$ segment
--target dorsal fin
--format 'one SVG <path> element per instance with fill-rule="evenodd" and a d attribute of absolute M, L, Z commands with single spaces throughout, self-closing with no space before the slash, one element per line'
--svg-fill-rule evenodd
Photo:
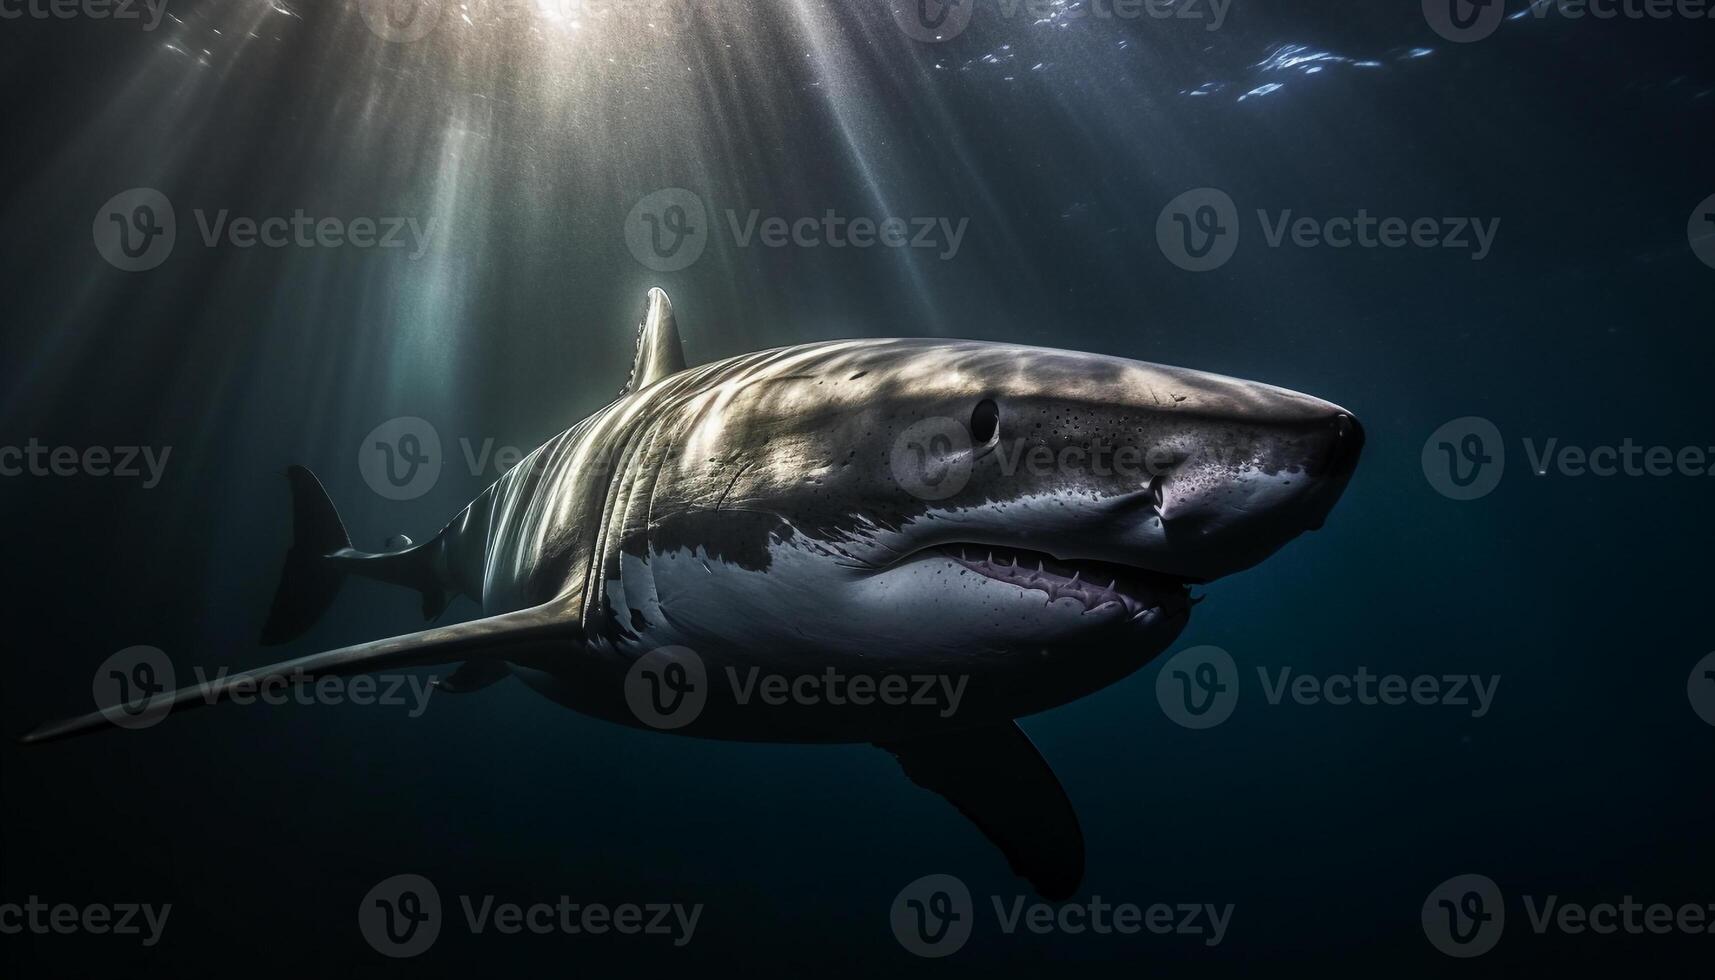
<path fill-rule="evenodd" d="M 648 293 L 645 317 L 639 328 L 634 363 L 629 382 L 621 394 L 634 392 L 653 382 L 685 369 L 686 364 L 671 303 L 664 291 L 658 288 L 651 288 Z"/>

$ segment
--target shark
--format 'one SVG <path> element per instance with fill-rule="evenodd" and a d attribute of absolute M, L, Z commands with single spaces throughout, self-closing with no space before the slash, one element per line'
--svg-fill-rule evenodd
<path fill-rule="evenodd" d="M 167 715 L 221 703 L 261 684 L 455 664 L 436 689 L 462 696 L 513 678 L 560 705 L 622 725 L 694 737 L 760 742 L 872 744 L 893 755 L 909 780 L 954 804 L 1043 898 L 1070 897 L 1084 878 L 1085 841 L 1071 800 L 1017 721 L 1120 682 L 1173 644 L 1193 615 L 1193 588 L 1253 566 L 1324 521 L 1352 478 L 1364 443 L 1363 429 L 1350 411 L 1318 398 L 1262 383 L 1105 355 L 1001 343 L 935 339 L 858 339 L 782 347 L 690 367 L 668 295 L 649 290 L 630 376 L 616 400 L 526 455 L 425 542 L 396 535 L 381 552 L 358 551 L 318 478 L 301 465 L 288 468 L 293 534 L 260 638 L 265 646 L 295 641 L 320 619 L 353 575 L 414 590 L 431 625 L 461 596 L 481 606 L 481 617 L 304 656 L 146 695 L 149 710 Z M 111 727 L 111 706 L 32 730 L 21 741 L 42 744 Z"/>

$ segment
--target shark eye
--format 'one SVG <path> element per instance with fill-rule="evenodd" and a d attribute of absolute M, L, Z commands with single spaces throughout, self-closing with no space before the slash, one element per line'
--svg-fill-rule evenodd
<path fill-rule="evenodd" d="M 977 404 L 972 414 L 970 428 L 973 439 L 978 445 L 984 445 L 993 440 L 998 432 L 999 408 L 992 399 L 985 399 Z"/>

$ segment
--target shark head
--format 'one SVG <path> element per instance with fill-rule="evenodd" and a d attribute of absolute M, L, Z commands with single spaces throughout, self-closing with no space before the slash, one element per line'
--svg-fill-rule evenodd
<path fill-rule="evenodd" d="M 1268 385 L 1101 355 L 989 343 L 891 340 L 824 344 L 753 355 L 689 374 L 671 411 L 675 445 L 654 482 L 649 565 L 660 613 L 694 649 L 736 644 L 793 657 L 840 658 L 888 667 L 1100 661 L 1100 668 L 1036 672 L 1035 687 L 1050 701 L 1065 700 L 1131 671 L 1172 642 L 1190 615 L 1189 588 L 1254 565 L 1323 521 L 1352 476 L 1364 439 L 1358 420 L 1335 404 Z"/>

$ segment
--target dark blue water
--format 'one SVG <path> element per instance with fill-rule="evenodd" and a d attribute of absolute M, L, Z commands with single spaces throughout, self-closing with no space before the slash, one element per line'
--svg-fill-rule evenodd
<path fill-rule="evenodd" d="M 1254 569 L 1215 583 L 1173 651 L 1211 643 L 1231 653 L 1241 689 L 1231 720 L 1203 731 L 1175 724 L 1155 696 L 1161 660 L 1103 692 L 1022 722 L 1079 808 L 1089 869 L 1074 903 L 1232 905 L 1225 936 L 1003 932 L 991 906 L 1029 893 L 976 830 L 874 748 L 724 744 L 623 729 L 561 710 L 513 682 L 409 712 L 377 706 L 230 707 L 54 746 L 3 749 L 0 903 L 172 903 L 162 939 L 28 931 L 0 936 L 7 976 L 423 975 L 1019 973 L 1241 975 L 1272 964 L 1337 973 L 1507 973 L 1525 964 L 1708 964 L 1709 934 L 1534 930 L 1540 903 L 1715 904 L 1709 783 L 1715 740 L 1692 669 L 1709 651 L 1709 465 L 1604 477 L 1530 460 L 1540 446 L 1700 448 L 1715 462 L 1709 244 L 1693 235 L 1711 205 L 1715 20 L 1520 14 L 1471 44 L 1441 37 L 1417 4 L 1231 4 L 1222 20 L 1014 12 L 981 3 L 965 31 L 939 44 L 914 40 L 881 4 L 801 0 L 456 12 L 412 44 L 380 39 L 352 2 L 183 2 L 158 26 L 85 18 L 0 20 L 5 106 L 0 447 L 172 447 L 159 481 L 88 473 L 4 476 L 7 736 L 88 707 L 92 673 L 113 652 L 142 643 L 165 650 L 178 668 L 252 665 L 419 628 L 414 596 L 353 581 L 317 628 L 282 651 L 255 645 L 291 526 L 282 468 L 315 468 L 362 548 L 401 532 L 423 539 L 499 474 L 483 448 L 530 448 L 610 401 L 625 379 L 645 289 L 671 292 L 692 362 L 834 337 L 949 336 L 1074 348 L 1220 372 L 1314 393 L 1356 412 L 1369 433 L 1364 461 L 1328 523 Z M 355 909 L 377 881 L 421 873 L 452 899 L 703 904 L 695 937 L 477 935 L 451 925 L 422 957 L 385 959 L 361 935 Z M 420 258 L 401 248 L 204 245 L 201 219 L 312 215 L 433 221 Z M 768 216 L 929 217 L 965 224 L 957 249 L 743 245 L 730 225 Z M 1479 676 L 1496 685 L 1491 705 L 1271 703 L 1257 670 L 1315 675 Z M 955 874 L 977 898 L 972 938 L 946 959 L 917 959 L 897 942 L 887 914 L 902 887 L 927 873 Z M 1265 223 L 1358 217 L 1473 220 L 1494 230 L 1490 246 L 1272 244 Z M 1505 894 L 1505 932 L 1489 953 L 1456 961 L 1432 944 L 1419 914 L 1432 890 L 1457 874 L 1484 874 Z M 373 493 L 357 463 L 367 433 L 401 415 L 424 418 L 443 438 L 443 475 L 408 501 Z M 134 187 L 159 190 L 177 214 L 177 243 L 154 269 L 121 272 L 91 242 L 106 202 Z M 626 244 L 627 215 L 646 194 L 677 186 L 706 207 L 706 250 L 685 269 L 649 269 Z M 1210 272 L 1177 267 L 1156 234 L 1170 200 L 1195 188 L 1219 188 L 1236 206 L 1237 251 Z M 1506 456 L 1490 493 L 1462 502 L 1437 491 L 1431 433 L 1469 415 L 1492 422 Z"/>

